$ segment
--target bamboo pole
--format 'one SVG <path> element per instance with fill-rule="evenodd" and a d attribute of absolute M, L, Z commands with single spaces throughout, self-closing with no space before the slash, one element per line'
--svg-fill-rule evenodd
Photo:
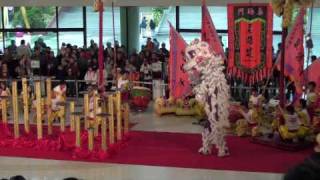
<path fill-rule="evenodd" d="M 29 98 L 28 87 L 27 80 L 28 79 L 24 78 L 22 80 L 23 101 L 24 113 L 24 128 L 26 133 L 29 133 L 30 132 L 29 119 Z"/>
<path fill-rule="evenodd" d="M 89 151 L 93 151 L 94 145 L 94 128 L 92 127 L 91 126 L 88 130 L 88 147 Z"/>
<path fill-rule="evenodd" d="M 126 135 L 129 131 L 129 116 L 130 110 L 129 105 L 130 104 L 126 103 L 124 105 L 124 132 Z"/>
<path fill-rule="evenodd" d="M 35 81 L 36 100 L 36 112 L 37 128 L 37 137 L 38 139 L 42 139 L 43 137 L 42 120 L 41 103 L 41 86 L 40 81 Z"/>
<path fill-rule="evenodd" d="M 80 138 L 81 128 L 80 117 L 80 113 L 78 114 L 74 113 L 75 119 L 75 124 L 76 128 L 75 126 L 76 138 L 76 147 L 80 148 L 81 146 L 81 136 Z"/>
<path fill-rule="evenodd" d="M 51 78 L 47 78 L 46 81 L 46 87 L 47 97 L 46 101 L 47 107 L 47 112 L 48 128 L 48 134 L 51 135 L 52 133 L 53 120 L 52 117 L 52 107 L 51 109 L 52 103 L 52 85 Z"/>
<path fill-rule="evenodd" d="M 1 102 L 2 116 L 2 120 L 4 124 L 7 124 L 7 97 L 1 97 Z"/>
<path fill-rule="evenodd" d="M 89 96 L 87 92 L 85 95 L 84 93 L 84 116 L 85 124 L 85 128 L 86 130 L 89 126 L 88 118 L 89 116 Z"/>
<path fill-rule="evenodd" d="M 107 149 L 107 139 L 106 141 L 107 137 L 107 119 L 105 118 L 103 118 L 101 124 L 102 122 L 101 127 L 101 147 L 103 151 L 106 151 Z"/>
<path fill-rule="evenodd" d="M 13 81 L 12 84 L 12 101 L 13 113 L 14 129 L 14 136 L 15 138 L 19 138 L 19 120 L 18 103 L 18 98 L 17 85 L 17 81 Z"/>
<path fill-rule="evenodd" d="M 108 105 L 109 121 L 109 142 L 110 144 L 114 144 L 115 140 L 114 135 L 114 108 L 113 97 L 114 96 L 110 95 L 108 97 Z"/>
<path fill-rule="evenodd" d="M 63 109 L 58 110 L 61 111 L 62 116 L 60 118 L 60 130 L 61 132 L 65 132 L 65 116 L 66 108 L 65 104 L 63 105 L 62 105 L 59 107 Z"/>
<path fill-rule="evenodd" d="M 75 129 L 75 116 L 73 114 L 75 111 L 75 103 L 76 102 L 72 101 L 70 103 L 70 130 L 72 133 Z"/>
<path fill-rule="evenodd" d="M 120 91 L 117 91 L 116 96 L 116 105 L 117 121 L 117 141 L 121 141 L 122 139 L 122 117 L 121 113 L 122 115 L 121 108 L 121 95 Z"/>
<path fill-rule="evenodd" d="M 95 92 L 94 95 L 94 110 L 93 108 L 94 112 L 94 127 L 95 125 L 94 130 L 94 136 L 98 136 L 99 131 L 99 127 L 100 117 L 97 116 L 98 112 L 99 104 L 99 98 Z"/>

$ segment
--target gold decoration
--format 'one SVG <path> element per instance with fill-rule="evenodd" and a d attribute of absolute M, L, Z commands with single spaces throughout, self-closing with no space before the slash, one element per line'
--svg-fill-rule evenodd
<path fill-rule="evenodd" d="M 285 29 L 286 28 L 290 26 L 293 14 L 293 11 L 294 7 L 307 8 L 311 6 L 313 1 L 314 0 L 271 0 L 271 4 L 274 12 L 277 16 L 281 17 L 282 15 L 283 19 L 282 25 Z"/>

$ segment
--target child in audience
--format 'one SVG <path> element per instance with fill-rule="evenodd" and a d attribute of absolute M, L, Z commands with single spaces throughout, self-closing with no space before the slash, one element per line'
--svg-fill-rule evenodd
<path fill-rule="evenodd" d="M 285 140 L 292 140 L 293 142 L 297 142 L 298 140 L 298 138 L 303 138 L 306 136 L 308 129 L 308 128 L 302 126 L 301 124 L 302 124 L 300 119 L 298 115 L 295 110 L 295 108 L 291 105 L 290 105 L 286 107 L 286 111 L 282 111 L 284 110 L 279 106 L 278 106 L 281 113 L 284 118 L 285 122 L 283 126 L 282 124 L 279 128 L 279 132 L 281 137 Z"/>

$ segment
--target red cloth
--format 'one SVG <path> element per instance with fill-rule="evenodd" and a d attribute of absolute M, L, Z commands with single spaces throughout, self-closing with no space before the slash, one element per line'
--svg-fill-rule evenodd
<path fill-rule="evenodd" d="M 320 90 L 320 59 L 319 59 L 315 61 L 310 65 L 309 65 L 307 69 L 304 70 L 305 83 L 312 81 L 316 82 L 317 86 L 317 90 L 315 91 L 319 92 Z"/>
<path fill-rule="evenodd" d="M 103 40 L 103 13 L 104 9 L 103 6 L 103 2 L 100 2 L 99 5 L 99 43 L 98 58 L 99 76 L 98 80 L 99 79 L 98 83 L 99 87 L 103 87 L 104 85 L 104 63 Z"/>
<path fill-rule="evenodd" d="M 217 55 L 221 55 L 225 60 L 225 56 L 223 48 L 215 27 L 213 22 L 209 11 L 205 2 L 205 0 L 203 0 L 202 3 L 202 24 L 201 35 L 202 41 L 206 41 Z"/>
<path fill-rule="evenodd" d="M 228 74 L 242 80 L 247 83 L 252 84 L 261 80 L 269 75 L 272 68 L 272 42 L 273 14 L 272 9 L 269 4 L 257 4 L 252 3 L 248 4 L 228 4 L 228 38 L 229 36 L 228 45 L 229 51 L 228 62 Z"/>
<path fill-rule="evenodd" d="M 295 84 L 296 89 L 297 97 L 301 97 L 299 96 L 302 95 L 303 90 L 302 89 L 303 73 L 304 55 L 304 21 L 305 9 L 301 8 L 300 11 L 290 32 L 286 39 L 285 50 L 285 66 L 284 73 L 285 75 L 290 77 L 290 80 L 294 82 Z M 278 57 L 278 61 L 277 68 L 280 69 L 280 64 L 281 52 Z"/>
<path fill-rule="evenodd" d="M 0 156 L 10 156 L 29 157 L 45 159 L 68 160 L 78 161 L 99 162 L 142 165 L 164 166 L 175 167 L 226 170 L 260 172 L 285 173 L 290 168 L 301 162 L 312 153 L 312 149 L 296 152 L 289 152 L 273 148 L 251 143 L 249 139 L 231 136 L 227 137 L 227 141 L 231 152 L 231 156 L 224 158 L 219 158 L 214 155 L 204 156 L 197 153 L 201 145 L 201 134 L 195 134 L 170 133 L 162 132 L 146 132 L 134 131 L 130 133 L 130 139 L 124 143 L 121 143 L 111 146 L 107 154 L 95 149 L 93 153 L 89 153 L 86 148 L 82 149 L 75 148 L 74 151 L 66 150 L 55 151 L 39 150 L 23 147 L 21 148 L 0 146 Z M 83 147 L 88 146 L 84 142 Z M 217 153 L 215 149 L 212 153 Z M 98 143 L 99 138 L 95 139 Z"/>
<path fill-rule="evenodd" d="M 191 88 L 189 78 L 186 72 L 184 71 L 183 66 L 185 62 L 184 59 L 185 51 L 187 44 L 181 36 L 174 28 L 169 22 L 170 28 L 170 48 L 169 69 L 169 81 L 170 95 L 174 97 L 175 98 L 180 98 L 184 96 L 189 94 L 191 92 Z"/>

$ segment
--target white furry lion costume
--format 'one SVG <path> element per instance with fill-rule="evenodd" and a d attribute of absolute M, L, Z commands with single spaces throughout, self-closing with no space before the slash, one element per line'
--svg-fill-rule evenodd
<path fill-rule="evenodd" d="M 218 150 L 218 156 L 221 157 L 229 155 L 229 151 L 225 141 L 226 127 L 229 127 L 228 113 L 230 92 L 224 73 L 223 60 L 221 57 L 215 55 L 214 53 L 206 42 L 201 42 L 196 39 L 186 48 L 186 62 L 183 69 L 188 73 L 197 101 L 204 104 L 210 127 L 205 128 L 202 134 L 202 146 L 199 150 L 200 153 L 205 154 L 211 154 L 212 145 L 215 145 Z"/>

